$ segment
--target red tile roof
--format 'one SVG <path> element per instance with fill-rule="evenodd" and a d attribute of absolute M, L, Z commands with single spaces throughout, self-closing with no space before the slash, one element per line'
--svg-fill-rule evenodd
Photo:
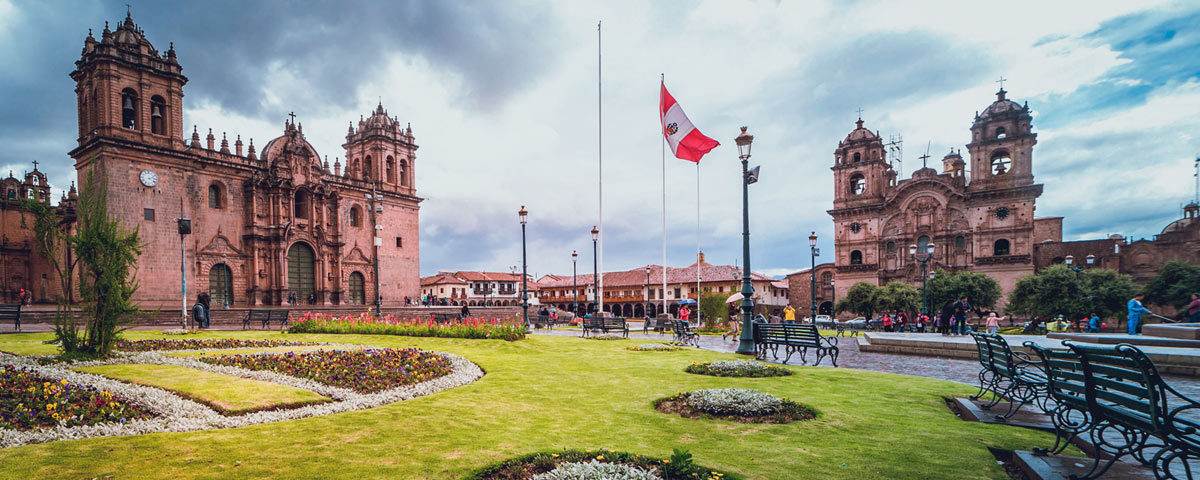
<path fill-rule="evenodd" d="M 608 287 L 646 286 L 647 281 L 646 266 L 625 271 L 613 272 L 607 272 L 603 274 L 603 286 Z M 701 283 L 717 282 L 740 281 L 742 277 L 742 268 L 725 265 L 713 265 L 703 262 L 700 267 L 700 275 Z M 673 284 L 695 283 L 697 271 L 696 264 L 686 267 L 667 267 L 667 284 Z M 542 282 L 542 288 L 551 288 L 572 287 L 572 276 L 562 276 L 561 280 Z M 649 265 L 650 271 L 650 284 L 657 284 L 661 285 L 663 272 L 662 265 Z M 592 273 L 580 273 L 576 280 L 576 284 L 580 286 L 592 285 L 593 277 Z M 764 281 L 773 282 L 776 280 L 764 275 L 751 273 L 752 280 L 758 282 Z"/>

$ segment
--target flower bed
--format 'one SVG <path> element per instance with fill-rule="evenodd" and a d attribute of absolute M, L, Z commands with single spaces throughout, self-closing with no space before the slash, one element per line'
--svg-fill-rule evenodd
<path fill-rule="evenodd" d="M 311 379 L 326 385 L 353 390 L 360 393 L 375 393 L 438 378 L 451 372 L 450 363 L 439 354 L 417 349 L 368 349 L 352 351 L 330 350 L 302 353 L 232 355 L 198 359 L 203 362 L 252 370 L 265 370 L 292 376 Z"/>
<path fill-rule="evenodd" d="M 149 339 L 147 340 L 119 340 L 114 347 L 118 350 L 138 352 L 213 349 L 248 348 L 268 348 L 284 346 L 304 346 L 319 345 L 314 342 L 307 342 L 272 340 L 211 339 Z"/>
<path fill-rule="evenodd" d="M 525 326 L 516 318 L 493 318 L 471 317 L 439 322 L 432 319 L 400 318 L 386 313 L 383 317 L 375 317 L 367 313 L 339 316 L 309 312 L 300 317 L 288 330 L 291 333 L 364 334 L 476 339 L 500 339 L 512 341 L 525 338 Z"/>
<path fill-rule="evenodd" d="M 644 344 L 626 347 L 628 350 L 637 351 L 673 351 L 683 348 L 677 345 L 656 343 Z"/>
<path fill-rule="evenodd" d="M 614 334 L 604 334 L 600 335 L 596 335 L 584 337 L 593 340 L 621 340 L 626 338 L 622 336 Z"/>
<path fill-rule="evenodd" d="M 112 422 L 120 423 L 151 416 L 144 408 L 110 392 L 72 384 L 66 380 L 53 381 L 12 365 L 2 365 L 0 369 L 0 428 L 27 430 L 63 425 L 67 427 Z"/>
<path fill-rule="evenodd" d="M 808 420 L 816 417 L 816 412 L 806 406 L 756 390 L 730 388 L 726 389 L 708 389 L 691 392 L 683 392 L 655 401 L 654 405 L 657 410 L 664 413 L 678 414 L 686 418 L 703 418 L 732 420 L 744 423 L 789 423 L 799 420 Z"/>
<path fill-rule="evenodd" d="M 724 377 L 763 377 L 786 376 L 794 374 L 791 370 L 782 367 L 749 360 L 720 360 L 710 362 L 698 363 L 694 362 L 684 369 L 688 373 Z"/>
<path fill-rule="evenodd" d="M 739 475 L 702 467 L 695 464 L 690 453 L 678 449 L 670 459 L 661 459 L 634 454 L 604 450 L 571 450 L 537 452 L 508 459 L 479 469 L 467 476 L 464 480 L 681 480 L 739 480 L 743 478 Z"/>

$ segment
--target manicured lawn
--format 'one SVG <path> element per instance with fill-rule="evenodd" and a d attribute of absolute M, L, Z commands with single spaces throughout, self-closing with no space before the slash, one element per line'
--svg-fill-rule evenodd
<path fill-rule="evenodd" d="M 19 478 L 132 478 L 412 478 L 455 479 L 480 466 L 515 455 L 554 448 L 605 448 L 667 458 L 674 447 L 692 451 L 698 463 L 763 479 L 953 478 L 958 479 L 1007 478 L 987 448 L 1024 449 L 1052 444 L 1052 435 L 1019 428 L 962 422 L 945 407 L 944 396 L 973 394 L 973 387 L 937 380 L 847 369 L 792 367 L 796 375 L 770 378 L 721 378 L 683 373 L 690 362 L 740 358 L 696 349 L 647 354 L 624 349 L 646 340 L 592 341 L 569 337 L 535 336 L 519 342 L 353 335 L 290 335 L 222 332 L 204 335 L 227 335 L 242 338 L 281 338 L 419 348 L 457 353 L 479 364 L 488 374 L 475 383 L 432 395 L 371 409 L 243 428 L 58 442 L 0 450 L 4 475 Z M 719 387 L 754 388 L 813 407 L 820 413 L 817 419 L 779 426 L 687 419 L 655 412 L 651 402 L 676 392 Z"/>
<path fill-rule="evenodd" d="M 58 345 L 52 344 L 44 344 L 43 341 L 53 337 L 49 334 L 6 334 L 0 336 L 0 352 L 3 352 L 20 355 L 41 355 L 54 354 L 58 353 Z"/>
<path fill-rule="evenodd" d="M 78 368 L 83 372 L 96 374 L 132 383 L 160 388 L 178 393 L 185 397 L 201 402 L 227 415 L 234 415 L 283 406 L 293 407 L 330 401 L 330 399 L 313 392 L 293 387 L 182 367 L 163 365 L 123 364 Z"/>

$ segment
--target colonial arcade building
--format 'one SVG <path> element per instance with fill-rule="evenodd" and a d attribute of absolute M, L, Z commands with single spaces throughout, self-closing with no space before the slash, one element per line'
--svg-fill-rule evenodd
<path fill-rule="evenodd" d="M 78 100 L 78 145 L 71 152 L 80 181 L 95 173 L 107 185 L 109 210 L 128 227 L 138 227 L 146 245 L 139 262 L 137 300 L 144 305 L 179 305 L 181 240 L 175 219 L 181 215 L 192 220 L 192 232 L 182 238 L 189 292 L 209 291 L 216 305 L 244 306 L 295 303 L 320 305 L 373 304 L 378 283 L 383 302 L 394 305 L 419 294 L 418 202 L 414 182 L 416 145 L 412 131 L 379 105 L 368 116 L 350 124 L 343 146 L 346 164 L 335 158 L 333 166 L 306 140 L 302 125 L 292 114 L 282 123 L 282 133 L 257 151 L 253 139 L 217 137 L 210 128 L 204 136 L 195 126 L 188 132 L 182 122 L 185 76 L 172 45 L 161 54 L 128 15 L 113 31 L 106 26 L 99 40 L 88 34 L 72 75 Z"/>

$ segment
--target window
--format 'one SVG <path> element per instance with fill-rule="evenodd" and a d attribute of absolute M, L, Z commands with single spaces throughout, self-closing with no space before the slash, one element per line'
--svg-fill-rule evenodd
<path fill-rule="evenodd" d="M 1006 129 L 1003 127 L 998 127 L 996 130 L 995 134 L 995 138 L 998 139 L 1002 139 L 1006 138 Z"/>
<path fill-rule="evenodd" d="M 679 288 L 675 288 L 674 291 L 674 295 L 677 299 L 681 298 L 681 289 Z"/>
<path fill-rule="evenodd" d="M 370 180 L 372 171 L 372 160 L 370 156 L 366 156 L 363 163 L 362 180 Z"/>
<path fill-rule="evenodd" d="M 994 175 L 1002 175 L 1008 173 L 1011 169 L 1011 159 L 1007 151 L 1003 150 L 1000 150 L 993 153 L 991 157 L 991 170 Z"/>
<path fill-rule="evenodd" d="M 930 243 L 930 237 L 926 235 L 921 235 L 917 240 L 918 252 L 923 253 L 928 253 L 928 246 Z"/>
<path fill-rule="evenodd" d="M 162 97 L 156 95 L 151 98 L 151 131 L 155 134 L 165 134 L 165 102 Z"/>
<path fill-rule="evenodd" d="M 958 249 L 964 249 L 965 247 L 965 237 L 960 235 L 955 238 L 955 247 Z"/>
<path fill-rule="evenodd" d="M 294 195 L 294 216 L 298 219 L 307 219 L 309 216 L 309 193 L 303 190 L 297 190 Z"/>
<path fill-rule="evenodd" d="M 129 129 L 137 129 L 137 96 L 134 90 L 127 88 L 122 91 L 121 98 L 122 122 L 122 127 Z"/>
<path fill-rule="evenodd" d="M 390 155 L 386 157 L 386 178 L 386 182 L 392 184 L 396 183 L 394 168 L 394 159 Z"/>
<path fill-rule="evenodd" d="M 362 222 L 362 211 L 357 205 L 353 205 L 350 210 L 350 227 L 360 227 Z"/>
<path fill-rule="evenodd" d="M 403 186 L 408 186 L 409 182 L 408 177 L 408 163 L 406 159 L 401 159 L 400 164 L 400 171 L 399 169 L 400 177 L 400 184 Z"/>
<path fill-rule="evenodd" d="M 895 254 L 896 250 L 896 243 L 893 241 L 888 241 L 886 244 L 886 250 L 888 254 Z"/>
<path fill-rule="evenodd" d="M 150 209 L 146 208 L 148 209 L 144 209 L 144 219 L 148 221 L 154 221 L 155 219 L 155 211 L 154 209 Z"/>
<path fill-rule="evenodd" d="M 866 186 L 865 177 L 861 174 L 855 173 L 857 174 L 852 175 L 849 181 L 849 192 L 853 195 L 860 195 L 864 193 Z"/>
<path fill-rule="evenodd" d="M 1008 255 L 1011 253 L 1010 246 L 1010 242 L 1006 239 L 1000 239 L 995 241 L 993 248 L 993 255 L 997 256 Z"/>
<path fill-rule="evenodd" d="M 403 246 L 402 237 L 397 236 L 395 239 L 396 241 L 396 247 L 398 248 L 402 248 Z"/>
<path fill-rule="evenodd" d="M 210 208 L 219 209 L 224 207 L 223 197 L 220 186 L 214 183 L 208 187 L 208 205 Z"/>
<path fill-rule="evenodd" d="M 855 250 L 850 253 L 850 265 L 861 265 L 863 262 L 863 257 L 862 252 L 858 250 Z"/>
<path fill-rule="evenodd" d="M 853 156 L 853 161 L 856 163 L 861 162 L 861 154 L 859 153 L 854 153 Z"/>

